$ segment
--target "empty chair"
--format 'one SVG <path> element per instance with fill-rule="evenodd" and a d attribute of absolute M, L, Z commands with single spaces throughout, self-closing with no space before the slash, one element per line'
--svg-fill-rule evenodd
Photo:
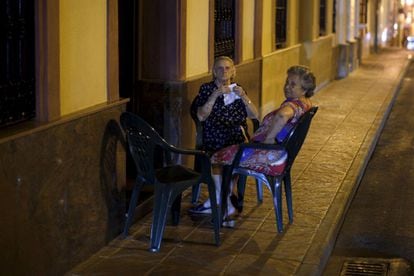
<path fill-rule="evenodd" d="M 220 227 L 220 218 L 219 214 L 220 210 L 216 199 L 215 186 L 211 177 L 211 164 L 208 155 L 199 150 L 191 150 L 178 148 L 165 141 L 152 127 L 136 114 L 125 112 L 120 117 L 121 125 L 126 134 L 128 146 L 136 166 L 137 174 L 131 198 L 127 217 L 124 229 L 124 235 L 128 236 L 128 231 L 133 219 L 136 206 L 140 191 L 143 185 L 154 185 L 154 196 L 153 219 L 151 227 L 150 246 L 150 251 L 155 252 L 159 251 L 161 242 L 165 227 L 168 210 L 172 211 L 173 219 L 172 217 L 173 224 L 178 224 L 181 199 L 181 193 L 188 188 L 199 183 L 206 183 L 208 187 L 209 195 L 212 201 L 212 205 L 217 207 L 212 209 L 212 215 L 215 235 L 214 236 L 216 245 L 220 245 L 220 239 L 219 235 Z M 198 171 L 171 162 L 171 153 L 176 154 L 194 155 L 198 158 L 199 164 Z M 154 165 L 154 155 L 156 148 L 161 149 L 164 155 L 166 163 L 163 167 L 157 169 Z"/>
<path fill-rule="evenodd" d="M 313 117 L 316 113 L 318 108 L 316 105 L 302 115 L 299 121 L 291 131 L 285 141 L 281 144 L 247 143 L 241 144 L 229 171 L 234 175 L 246 176 L 252 176 L 263 183 L 271 190 L 272 194 L 278 232 L 283 232 L 282 209 L 282 192 L 281 183 L 284 183 L 288 211 L 289 223 L 293 222 L 292 192 L 291 189 L 291 168 L 296 157 L 306 137 Z M 273 153 L 288 156 L 279 164 L 250 164 L 247 160 L 241 161 L 241 157 L 246 149 L 263 149 L 275 152 Z M 230 180 L 230 177 L 225 178 Z"/>

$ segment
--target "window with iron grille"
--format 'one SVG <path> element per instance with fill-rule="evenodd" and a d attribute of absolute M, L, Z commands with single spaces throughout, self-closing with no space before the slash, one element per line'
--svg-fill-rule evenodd
<path fill-rule="evenodd" d="M 360 8 L 359 23 L 362 24 L 367 24 L 367 4 L 368 0 L 361 0 L 360 3 Z"/>
<path fill-rule="evenodd" d="M 333 8 L 332 23 L 332 32 L 335 33 L 336 31 L 336 0 L 334 0 L 333 3 Z"/>
<path fill-rule="evenodd" d="M 275 24 L 275 48 L 278 49 L 285 48 L 286 46 L 287 34 L 286 36 L 287 24 L 287 0 L 276 0 Z"/>
<path fill-rule="evenodd" d="M 235 0 L 215 0 L 215 9 L 214 13 L 215 29 L 215 38 L 214 53 L 215 57 L 222 56 L 228 56 L 234 59 L 235 51 Z"/>
<path fill-rule="evenodd" d="M 35 47 L 34 38 L 34 1 L 28 0 L 4 0 L 0 2 L 0 102 L 0 127 L 11 125 L 35 117 L 35 88 L 34 51 Z"/>
<path fill-rule="evenodd" d="M 322 36 L 326 35 L 326 0 L 320 0 L 320 9 L 319 26 L 319 35 Z"/>

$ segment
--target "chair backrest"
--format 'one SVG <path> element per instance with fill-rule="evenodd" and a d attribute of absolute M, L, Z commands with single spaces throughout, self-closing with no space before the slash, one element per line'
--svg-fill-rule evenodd
<path fill-rule="evenodd" d="M 313 106 L 315 107 L 310 108 L 307 112 L 303 114 L 296 125 L 291 131 L 287 139 L 282 144 L 286 149 L 288 153 L 288 159 L 286 169 L 290 169 L 295 159 L 303 144 L 306 137 L 312 120 L 318 109 L 318 106 Z"/>
<path fill-rule="evenodd" d="M 122 127 L 127 137 L 127 142 L 137 170 L 137 174 L 141 181 L 154 184 L 155 180 L 155 173 L 154 160 L 155 150 L 157 146 L 162 146 L 166 141 L 156 132 L 154 128 L 147 123 L 147 122 L 137 115 L 129 112 L 125 112 L 121 114 L 120 121 Z"/>
<path fill-rule="evenodd" d="M 195 105 L 195 101 L 193 101 L 190 108 L 190 114 L 195 125 L 196 131 L 195 149 L 202 149 L 203 142 L 202 139 L 202 135 L 203 129 L 202 125 L 197 116 L 197 108 Z"/>

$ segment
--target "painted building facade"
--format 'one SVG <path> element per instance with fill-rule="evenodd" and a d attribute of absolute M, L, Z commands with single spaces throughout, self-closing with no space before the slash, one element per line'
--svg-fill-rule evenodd
<path fill-rule="evenodd" d="M 219 43 L 229 43 L 228 40 L 218 41 L 218 14 L 231 24 L 230 43 L 237 70 L 236 81 L 243 86 L 263 116 L 282 102 L 286 69 L 299 63 L 309 66 L 316 76 L 319 90 L 335 79 L 346 77 L 362 63 L 365 57 L 389 45 L 392 35 L 392 28 L 399 4 L 391 0 L 238 0 L 233 1 L 193 0 L 87 0 L 36 0 L 33 7 L 34 19 L 34 91 L 35 95 L 34 118 L 0 128 L 0 190 L 2 195 L 0 217 L 2 224 L 0 243 L 4 247 L 0 257 L 13 275 L 32 270 L 33 274 L 62 274 L 98 250 L 119 234 L 123 225 L 127 187 L 126 158 L 123 136 L 118 124 L 119 115 L 126 110 L 138 113 L 151 123 L 171 143 L 185 147 L 194 147 L 195 130 L 189 114 L 189 107 L 201 83 L 211 80 L 211 68 Z M 5 1 L 0 8 L 6 14 L 11 3 L 26 3 L 24 0 Z M 8 26 L 15 26 L 11 19 L 2 21 Z M 7 56 L 6 47 L 2 47 L 2 56 Z M 2 39 L 2 45 L 9 45 L 8 39 Z M 191 165 L 191 159 L 181 161 Z M 3 30 L 6 37 L 14 36 Z"/>

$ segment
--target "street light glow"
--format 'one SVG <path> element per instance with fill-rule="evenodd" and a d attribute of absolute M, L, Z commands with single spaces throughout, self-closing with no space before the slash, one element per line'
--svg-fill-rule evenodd
<path fill-rule="evenodd" d="M 381 40 L 384 44 L 387 40 L 387 32 L 388 32 L 387 28 L 385 28 L 382 33 L 381 36 Z"/>
<path fill-rule="evenodd" d="M 412 21 L 412 17 L 410 13 L 408 15 L 407 13 L 406 24 L 411 24 Z"/>

